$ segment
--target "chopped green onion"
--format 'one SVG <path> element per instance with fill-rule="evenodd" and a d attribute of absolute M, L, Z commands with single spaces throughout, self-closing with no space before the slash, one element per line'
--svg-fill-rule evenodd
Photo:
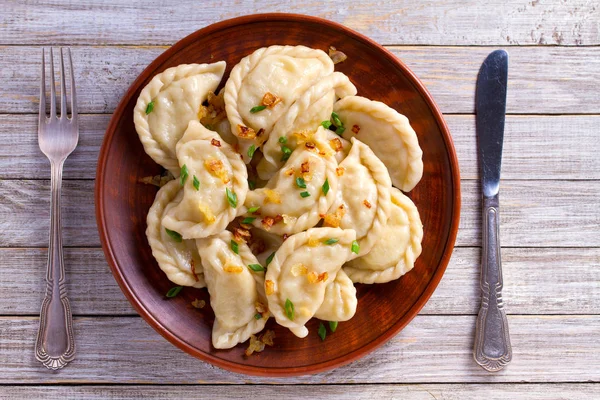
<path fill-rule="evenodd" d="M 248 213 L 253 213 L 257 212 L 260 208 L 260 206 L 254 206 L 256 207 L 252 207 L 248 209 Z"/>
<path fill-rule="evenodd" d="M 306 188 L 306 184 L 304 178 L 300 177 L 297 177 L 296 180 L 296 185 L 300 188 Z"/>
<path fill-rule="evenodd" d="M 239 254 L 239 246 L 237 242 L 233 240 L 230 241 L 231 249 L 234 253 Z"/>
<path fill-rule="evenodd" d="M 284 144 L 287 142 L 287 138 L 283 136 L 281 136 L 280 138 L 279 136 L 279 140 L 278 138 L 279 143 Z"/>
<path fill-rule="evenodd" d="M 166 228 L 165 229 L 166 232 L 174 241 L 178 242 L 182 242 L 182 237 L 178 232 L 170 230 Z"/>
<path fill-rule="evenodd" d="M 200 186 L 200 182 L 196 176 L 194 174 L 193 179 L 193 185 L 197 192 L 199 190 Z"/>
<path fill-rule="evenodd" d="M 275 252 L 272 253 L 267 257 L 266 262 L 266 266 L 268 266 L 272 261 L 275 255 Z"/>
<path fill-rule="evenodd" d="M 254 317 L 256 320 L 260 320 L 262 317 L 263 316 L 259 313 L 256 313 Z"/>
<path fill-rule="evenodd" d="M 329 327 L 331 331 L 331 332 L 335 332 L 337 328 L 338 324 L 338 321 L 329 321 Z"/>
<path fill-rule="evenodd" d="M 250 190 L 254 190 L 256 186 L 256 183 L 254 181 L 250 180 L 248 180 L 248 185 Z"/>
<path fill-rule="evenodd" d="M 247 217 L 242 220 L 242 224 L 252 224 L 252 222 L 257 218 L 253 217 Z"/>
<path fill-rule="evenodd" d="M 281 150 L 283 154 L 281 160 L 282 161 L 286 161 L 289 159 L 292 152 L 291 149 L 286 146 L 281 146 Z"/>
<path fill-rule="evenodd" d="M 352 243 L 351 250 L 354 253 L 359 255 L 360 247 L 357 241 L 355 239 Z"/>
<path fill-rule="evenodd" d="M 332 120 L 334 125 L 337 127 L 342 127 L 343 125 L 342 121 L 340 119 L 338 114 L 334 112 L 332 112 L 331 117 Z"/>
<path fill-rule="evenodd" d="M 237 197 L 236 193 L 232 191 L 228 188 L 226 188 L 226 193 L 227 199 L 229 203 L 232 208 L 236 208 L 237 206 Z"/>
<path fill-rule="evenodd" d="M 166 293 L 166 297 L 168 298 L 172 298 L 176 296 L 180 293 L 183 288 L 182 286 L 177 286 L 172 288 Z"/>
<path fill-rule="evenodd" d="M 155 103 L 153 102 L 155 101 L 152 101 L 148 103 L 145 111 L 146 115 L 150 114 L 153 111 Z"/>
<path fill-rule="evenodd" d="M 327 245 L 331 245 L 336 243 L 340 240 L 335 238 L 331 238 L 327 240 L 324 243 Z"/>
<path fill-rule="evenodd" d="M 184 164 L 181 168 L 180 175 L 180 183 L 183 187 L 189 175 L 187 165 Z"/>
<path fill-rule="evenodd" d="M 285 313 L 288 318 L 289 319 L 293 321 L 294 319 L 295 314 L 294 313 L 294 306 L 292 302 L 288 299 L 286 299 L 285 304 Z"/>
<path fill-rule="evenodd" d="M 335 133 L 340 136 L 342 136 L 342 134 L 345 130 L 346 128 L 342 126 L 340 126 L 336 128 Z"/>
<path fill-rule="evenodd" d="M 265 105 L 260 105 L 258 106 L 252 107 L 250 110 L 250 112 L 254 114 L 255 113 L 259 112 L 267 108 Z"/>
<path fill-rule="evenodd" d="M 320 125 L 327 129 L 329 129 L 330 128 L 332 124 L 331 121 L 322 121 Z"/>
<path fill-rule="evenodd" d="M 323 323 L 321 322 L 320 322 L 318 330 L 318 336 L 322 339 L 320 340 L 324 341 L 326 337 L 326 329 Z"/>
<path fill-rule="evenodd" d="M 249 158 L 252 158 L 255 152 L 256 148 L 256 147 L 253 143 L 248 149 L 247 154 Z"/>
<path fill-rule="evenodd" d="M 329 191 L 330 187 L 328 180 L 327 178 L 322 186 L 322 191 L 324 195 L 327 195 L 328 191 Z"/>
<path fill-rule="evenodd" d="M 247 266 L 249 267 L 248 268 L 252 269 L 251 270 L 256 272 L 265 271 L 265 269 L 259 264 L 251 264 Z"/>
<path fill-rule="evenodd" d="M 305 198 L 310 196 L 310 193 L 306 191 L 303 192 L 301 192 L 300 195 L 302 198 Z"/>

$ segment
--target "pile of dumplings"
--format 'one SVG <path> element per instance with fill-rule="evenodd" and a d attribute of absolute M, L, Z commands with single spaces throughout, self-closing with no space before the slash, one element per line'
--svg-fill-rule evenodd
<path fill-rule="evenodd" d="M 147 216 L 147 237 L 156 261 L 169 280 L 178 285 L 208 289 L 215 318 L 212 334 L 212 345 L 218 349 L 231 348 L 261 331 L 270 317 L 302 339 L 308 335 L 306 324 L 312 317 L 327 321 L 348 321 L 358 308 L 354 283 L 376 284 L 395 280 L 413 268 L 415 260 L 420 254 L 423 229 L 416 206 L 404 193 L 414 188 L 423 174 L 422 152 L 416 135 L 407 118 L 385 104 L 356 95 L 358 90 L 344 73 L 334 72 L 334 64 L 326 52 L 302 46 L 272 46 L 258 49 L 235 65 L 220 94 L 214 94 L 225 73 L 226 63 L 178 65 L 155 76 L 141 92 L 134 110 L 134 124 L 147 154 L 176 177 L 161 187 Z"/>

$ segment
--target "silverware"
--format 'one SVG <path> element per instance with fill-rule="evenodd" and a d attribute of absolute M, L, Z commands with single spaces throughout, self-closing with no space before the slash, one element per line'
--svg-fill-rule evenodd
<path fill-rule="evenodd" d="M 482 301 L 476 324 L 474 354 L 475 362 L 488 371 L 494 372 L 500 370 L 512 360 L 512 353 L 507 320 L 502 299 L 502 275 L 499 236 L 499 191 L 502 149 L 505 118 L 508 65 L 508 54 L 503 50 L 496 50 L 488 56 L 481 67 L 477 81 L 476 94 L 476 129 L 481 170 L 481 183 L 483 195 L 482 220 L 482 254 L 481 277 Z"/>
<path fill-rule="evenodd" d="M 61 207 L 60 203 L 63 165 L 67 157 L 76 147 L 79 135 L 74 76 L 70 50 L 67 48 L 68 63 L 70 68 L 71 110 L 71 117 L 67 118 L 67 99 L 65 79 L 63 49 L 60 48 L 60 117 L 57 116 L 53 53 L 50 48 L 50 67 L 51 71 L 50 94 L 50 116 L 46 115 L 46 96 L 44 51 L 42 48 L 42 61 L 38 137 L 40 149 L 49 159 L 51 166 L 51 222 L 49 242 L 45 297 L 42 303 L 39 329 L 35 347 L 36 358 L 48 368 L 54 370 L 62 368 L 74 358 L 75 348 L 71 308 L 66 293 L 62 242 L 61 219 Z"/>

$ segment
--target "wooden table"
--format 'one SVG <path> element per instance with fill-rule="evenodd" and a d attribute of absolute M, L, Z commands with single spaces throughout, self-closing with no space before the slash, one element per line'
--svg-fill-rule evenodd
<path fill-rule="evenodd" d="M 222 1 L 218 6 L 196 0 L 178 1 L 179 6 L 167 6 L 163 0 L 145 0 L 134 7 L 124 0 L 62 2 L 51 0 L 39 5 L 20 0 L 4 2 L 0 14 L 0 256 L 0 398 L 46 397 L 115 398 L 130 396 L 153 398 L 223 397 L 290 398 L 458 398 L 600 398 L 600 172 L 600 3 L 596 1 L 498 0 L 494 2 L 467 0 L 373 2 L 338 0 L 328 2 Z M 135 77 L 168 46 L 188 34 L 211 23 L 243 14 L 274 11 L 304 13 L 336 20 L 386 45 L 424 81 L 444 113 L 452 132 L 461 167 L 463 206 L 457 246 L 440 286 L 417 318 L 389 343 L 360 361 L 327 373 L 290 379 L 263 379 L 232 374 L 188 356 L 164 340 L 136 314 L 115 283 L 102 253 L 95 223 L 93 193 L 97 155 L 111 112 Z M 72 47 L 81 115 L 79 147 L 66 163 L 63 202 L 65 254 L 78 348 L 77 359 L 63 371 L 50 372 L 35 360 L 33 349 L 42 295 L 49 221 L 49 165 L 36 144 L 40 46 L 67 45 Z M 480 214 L 474 124 L 474 86 L 479 65 L 491 50 L 505 47 L 510 55 L 508 106 L 501 189 L 503 263 L 506 301 L 514 354 L 513 362 L 503 371 L 490 375 L 472 361 L 475 314 L 479 305 Z"/>

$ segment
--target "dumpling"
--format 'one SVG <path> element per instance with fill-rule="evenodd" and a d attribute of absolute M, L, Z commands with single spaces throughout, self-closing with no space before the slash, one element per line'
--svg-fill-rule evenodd
<path fill-rule="evenodd" d="M 263 329 L 269 316 L 266 307 L 267 303 L 264 291 L 264 271 L 253 271 L 249 266 L 259 264 L 247 244 L 234 242 L 234 237 L 230 232 L 224 231 L 218 235 L 196 241 L 204 270 L 206 283 L 210 296 L 210 303 L 215 315 L 212 336 L 213 346 L 218 349 L 230 348 L 245 341 L 252 335 Z M 233 242 L 237 244 L 234 248 Z"/>
<path fill-rule="evenodd" d="M 209 92 L 214 92 L 222 79 L 227 64 L 223 61 L 210 64 L 183 64 L 176 67 L 169 68 L 157 75 L 142 89 L 134 109 L 134 119 L 135 127 L 146 152 L 153 160 L 167 169 L 175 176 L 179 176 L 180 171 L 176 156 L 176 145 L 192 120 L 198 121 L 198 113 L 202 104 L 207 98 Z"/>
<path fill-rule="evenodd" d="M 164 214 L 184 195 L 177 179 L 169 182 L 158 191 L 153 204 L 148 212 L 146 233 L 153 255 L 162 271 L 166 274 L 168 279 L 177 285 L 201 288 L 206 286 L 201 262 L 194 240 L 184 240 L 174 232 L 169 233 L 161 224 L 161 220 Z"/>
<path fill-rule="evenodd" d="M 226 83 L 224 97 L 227 115 L 233 132 L 240 140 L 240 149 L 245 161 L 249 162 L 248 150 L 253 144 L 257 149 L 267 139 L 275 123 L 302 93 L 323 77 L 331 74 L 334 68 L 333 63 L 328 55 L 324 51 L 301 46 L 271 46 L 258 49 L 241 60 L 232 70 L 229 78 Z"/>
<path fill-rule="evenodd" d="M 342 265 L 350 255 L 352 243 L 355 239 L 355 231 L 351 229 L 345 230 L 337 228 L 313 228 L 306 231 L 288 237 L 277 251 L 267 270 L 265 277 L 265 289 L 268 301 L 269 310 L 276 320 L 278 324 L 288 328 L 298 337 L 303 338 L 308 334 L 308 330 L 305 326 L 306 322 L 312 318 L 323 303 L 327 287 L 335 278 Z"/>
<path fill-rule="evenodd" d="M 184 135 L 177 145 L 176 151 L 180 166 L 187 174 L 187 178 L 180 177 L 179 181 L 184 180 L 183 195 L 180 201 L 164 215 L 162 222 L 165 227 L 182 235 L 184 239 L 195 238 L 201 238 L 216 234 L 224 230 L 229 222 L 233 220 L 243 205 L 248 191 L 247 174 L 246 167 L 238 154 L 214 132 L 207 129 L 196 121 L 191 121 Z"/>
<path fill-rule="evenodd" d="M 324 220 L 324 225 L 356 230 L 359 251 L 352 256 L 357 257 L 368 253 L 379 238 L 389 216 L 391 204 L 390 197 L 391 181 L 387 169 L 368 146 L 356 139 L 351 138 L 352 146 L 348 155 L 337 169 L 338 181 L 338 189 L 336 193 L 336 198 Z"/>
<path fill-rule="evenodd" d="M 391 196 L 392 203 L 390 217 L 379 238 L 370 252 L 366 255 L 348 262 L 343 268 L 353 282 L 364 283 L 383 283 L 397 279 L 412 269 L 417 258 L 422 252 L 421 242 L 423 237 L 423 228 L 418 211 L 413 202 L 398 189 L 392 187 Z"/>
<path fill-rule="evenodd" d="M 356 94 L 356 87 L 352 84 L 347 76 L 339 72 L 335 72 L 323 78 L 303 93 L 278 120 L 262 149 L 264 157 L 258 165 L 257 170 L 261 179 L 268 179 L 279 170 L 284 163 L 281 159 L 282 155 L 280 142 L 285 140 L 287 147 L 293 150 L 297 145 L 297 133 L 315 132 L 323 121 L 329 121 L 333 110 L 334 101 L 339 98 Z M 333 142 L 332 147 L 339 151 L 343 149 L 342 139 L 333 132 L 329 131 L 339 143 Z M 327 140 L 333 139 L 330 135 Z"/>
<path fill-rule="evenodd" d="M 342 268 L 337 274 L 334 280 L 326 286 L 324 300 L 320 307 L 313 317 L 326 321 L 346 321 L 352 318 L 356 311 L 358 301 L 356 295 L 356 289 L 352 281 Z"/>
<path fill-rule="evenodd" d="M 337 189 L 337 180 L 336 171 L 337 163 L 330 150 L 322 155 L 320 149 L 329 145 L 316 141 L 310 147 L 301 146 L 294 150 L 282 169 L 272 178 L 268 182 L 265 187 L 248 192 L 245 205 L 249 209 L 259 207 L 258 211 L 246 214 L 247 217 L 254 218 L 253 225 L 279 235 L 296 233 L 315 226 L 330 207 L 334 200 Z"/>
<path fill-rule="evenodd" d="M 358 96 L 347 96 L 334 104 L 334 110 L 338 115 L 345 128 L 342 137 L 348 139 L 355 137 L 368 145 L 387 168 L 394 186 L 404 191 L 411 191 L 421 179 L 423 172 L 422 151 L 419 145 L 417 136 L 407 118 L 383 103 Z"/>

